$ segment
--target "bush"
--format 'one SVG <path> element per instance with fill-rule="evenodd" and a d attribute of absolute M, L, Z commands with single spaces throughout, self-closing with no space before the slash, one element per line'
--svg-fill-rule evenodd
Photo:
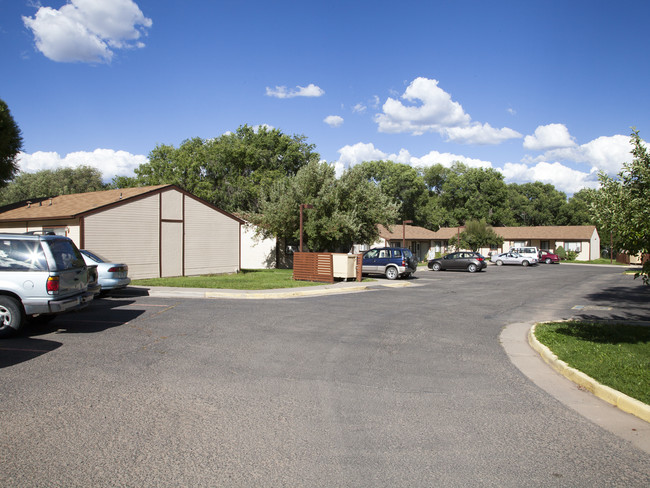
<path fill-rule="evenodd" d="M 555 249 L 555 254 L 557 254 L 561 261 L 567 259 L 567 254 L 563 247 L 564 246 L 558 246 L 556 250 Z"/>
<path fill-rule="evenodd" d="M 575 261 L 577 257 L 578 253 L 575 251 L 566 251 L 566 260 L 571 261 Z"/>

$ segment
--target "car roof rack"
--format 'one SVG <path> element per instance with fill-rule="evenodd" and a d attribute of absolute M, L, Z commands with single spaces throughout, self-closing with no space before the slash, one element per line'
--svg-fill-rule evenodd
<path fill-rule="evenodd" d="M 52 231 L 38 230 L 34 231 L 30 231 L 22 233 L 25 235 L 56 235 L 56 233 Z"/>

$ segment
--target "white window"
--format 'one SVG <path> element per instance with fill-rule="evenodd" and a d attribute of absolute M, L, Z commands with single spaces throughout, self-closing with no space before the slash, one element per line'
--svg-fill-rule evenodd
<path fill-rule="evenodd" d="M 574 251 L 580 253 L 581 251 L 581 242 L 577 241 L 578 242 L 565 242 L 565 251 Z"/>

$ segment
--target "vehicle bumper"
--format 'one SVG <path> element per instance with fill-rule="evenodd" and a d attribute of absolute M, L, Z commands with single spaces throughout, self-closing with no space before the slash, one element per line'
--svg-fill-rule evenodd
<path fill-rule="evenodd" d="M 132 279 L 128 278 L 101 279 L 99 283 L 102 291 L 107 290 L 114 290 L 123 288 L 129 285 Z"/>
<path fill-rule="evenodd" d="M 23 300 L 23 304 L 27 315 L 59 313 L 83 308 L 94 299 L 94 293 L 91 291 L 87 291 L 81 294 L 61 299 L 46 300 L 40 299 L 31 300 L 27 299 Z"/>

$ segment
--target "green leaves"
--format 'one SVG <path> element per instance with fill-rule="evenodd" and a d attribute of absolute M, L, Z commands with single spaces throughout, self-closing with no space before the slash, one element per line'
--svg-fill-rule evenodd
<path fill-rule="evenodd" d="M 18 171 L 16 157 L 22 148 L 22 137 L 21 132 L 18 126 L 15 122 L 6 103 L 0 98 L 0 187 L 5 186 L 8 181 L 12 179 Z"/>

